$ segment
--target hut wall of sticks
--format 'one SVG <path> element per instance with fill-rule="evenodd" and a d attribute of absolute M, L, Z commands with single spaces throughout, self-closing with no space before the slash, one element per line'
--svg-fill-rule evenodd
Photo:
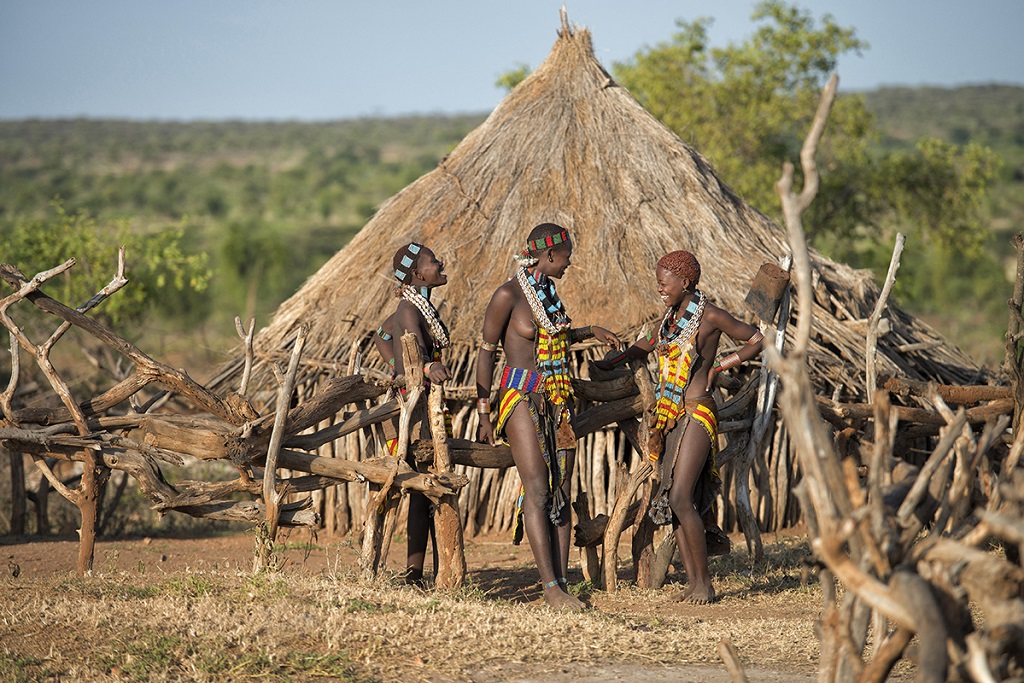
<path fill-rule="evenodd" d="M 446 264 L 450 284 L 434 291 L 434 302 L 449 325 L 453 343 L 445 358 L 454 377 L 445 388 L 456 437 L 473 440 L 477 426 L 474 372 L 484 312 L 492 292 L 514 272 L 513 255 L 524 247 L 526 235 L 535 224 L 552 221 L 568 228 L 574 241 L 573 266 L 557 287 L 575 325 L 602 324 L 629 341 L 659 321 L 663 308 L 654 286 L 654 264 L 664 253 L 683 248 L 694 252 L 702 264 L 701 288 L 713 302 L 762 327 L 745 300 L 759 265 L 785 263 L 789 249 L 784 231 L 729 189 L 707 160 L 647 112 L 596 60 L 589 30 L 570 26 L 565 17 L 550 56 L 434 169 L 385 202 L 362 230 L 279 308 L 270 323 L 256 335 L 250 395 L 269 404 L 275 400 L 272 365 L 288 358 L 299 325 L 309 325 L 296 383 L 297 401 L 307 400 L 329 378 L 347 374 L 386 376 L 371 341 L 374 329 L 394 310 L 390 262 L 397 247 L 411 240 L 428 245 Z M 775 530 L 800 522 L 800 507 L 791 490 L 800 476 L 785 425 L 773 412 L 762 418 L 762 433 L 751 439 L 755 410 L 767 410 L 759 365 L 752 362 L 721 395 L 723 429 L 721 461 L 725 490 L 717 515 L 726 531 L 737 528 L 737 496 L 747 496 L 761 530 Z M 812 383 L 831 411 L 868 402 L 865 381 L 866 331 L 881 290 L 870 275 L 811 253 L 815 327 L 807 348 Z M 986 372 L 928 326 L 889 303 L 887 330 L 876 339 L 878 373 L 911 381 L 955 385 L 984 383 Z M 636 457 L 624 432 L 614 425 L 598 428 L 581 439 L 573 489 L 587 493 L 591 517 L 612 512 L 620 463 L 630 466 Z M 470 481 L 458 500 L 466 534 L 509 530 L 520 482 L 513 468 L 460 468 Z M 326 490 L 318 502 L 328 533 L 360 531 L 366 499 L 366 485 L 351 483 Z M 325 446 L 320 455 L 357 460 L 376 455 L 372 431 L 362 430 Z M 578 377 L 590 378 L 589 360 L 603 355 L 603 348 L 585 344 L 574 349 L 572 362 Z M 212 387 L 237 387 L 242 360 L 224 368 Z M 783 331 L 799 309 L 783 305 L 778 326 Z"/>

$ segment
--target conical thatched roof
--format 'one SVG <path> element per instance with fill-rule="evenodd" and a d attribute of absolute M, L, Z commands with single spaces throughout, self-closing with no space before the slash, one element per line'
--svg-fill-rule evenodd
<path fill-rule="evenodd" d="M 783 230 L 738 197 L 717 178 L 709 162 L 648 113 L 627 91 L 615 83 L 595 58 L 588 29 L 571 30 L 565 21 L 549 57 L 434 169 L 386 202 L 355 238 L 281 305 L 271 322 L 257 337 L 257 355 L 263 359 L 285 353 L 301 323 L 310 323 L 304 351 L 310 380 L 317 371 L 345 371 L 353 343 L 361 343 L 396 306 L 389 281 L 393 251 L 409 239 L 427 244 L 446 262 L 450 284 L 434 291 L 434 299 L 451 327 L 456 381 L 472 385 L 473 359 L 486 305 L 493 291 L 513 273 L 512 255 L 523 247 L 527 233 L 537 223 L 552 221 L 569 227 L 574 241 L 573 265 L 557 288 L 576 324 L 600 324 L 624 334 L 659 316 L 663 310 L 655 291 L 653 268 L 658 257 L 683 247 L 696 253 L 703 267 L 701 287 L 712 300 L 748 320 L 754 319 L 743 300 L 758 267 L 789 252 Z M 811 361 L 816 383 L 830 394 L 834 386 L 850 385 L 846 395 L 863 395 L 864 321 L 870 314 L 880 290 L 868 274 L 812 254 L 816 274 L 816 324 Z M 880 371 L 949 383 L 971 382 L 977 371 L 976 364 L 920 322 L 890 306 L 894 331 L 879 341 Z M 898 350 L 913 343 L 918 350 Z"/>

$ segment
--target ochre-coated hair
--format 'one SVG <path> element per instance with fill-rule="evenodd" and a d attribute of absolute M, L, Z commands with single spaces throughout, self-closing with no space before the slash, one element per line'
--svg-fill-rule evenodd
<path fill-rule="evenodd" d="M 683 250 L 677 250 L 669 253 L 664 256 L 657 262 L 657 266 L 661 267 L 676 275 L 682 279 L 686 279 L 690 281 L 690 287 L 696 287 L 699 281 L 701 273 L 701 267 L 695 256 L 691 252 Z"/>

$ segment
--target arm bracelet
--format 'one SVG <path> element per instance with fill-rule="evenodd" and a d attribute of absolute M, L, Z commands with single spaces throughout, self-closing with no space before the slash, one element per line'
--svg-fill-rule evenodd
<path fill-rule="evenodd" d="M 746 341 L 746 345 L 752 345 L 760 342 L 764 339 L 763 334 L 758 330 L 751 338 Z"/>
<path fill-rule="evenodd" d="M 484 351 L 492 352 L 492 353 L 496 351 L 498 347 L 498 344 L 489 342 L 481 338 L 480 345 L 480 349 Z"/>
<path fill-rule="evenodd" d="M 594 336 L 591 325 L 585 327 L 570 329 L 570 342 L 578 342 L 590 338 Z"/>
<path fill-rule="evenodd" d="M 431 366 L 435 361 L 430 361 L 423 366 L 423 374 L 429 376 L 429 370 Z"/>
<path fill-rule="evenodd" d="M 490 402 L 488 398 L 479 398 L 477 401 L 477 413 L 484 415 L 489 415 L 490 411 Z"/>
<path fill-rule="evenodd" d="M 734 352 L 716 362 L 714 369 L 720 371 L 726 370 L 738 366 L 742 362 L 738 354 Z"/>

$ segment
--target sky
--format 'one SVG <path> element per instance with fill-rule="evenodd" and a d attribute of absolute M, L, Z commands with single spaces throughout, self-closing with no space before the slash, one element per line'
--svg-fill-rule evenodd
<path fill-rule="evenodd" d="M 758 25 L 750 21 L 754 0 L 556 0 L 123 0 L 0 0 L 0 119 L 89 117 L 153 120 L 285 120 L 318 121 L 360 117 L 491 112 L 506 93 L 494 84 L 501 74 L 521 64 L 536 68 L 554 45 L 563 1 L 571 23 L 591 29 L 596 57 L 608 68 L 672 37 L 678 19 L 713 18 L 709 43 L 720 46 L 748 38 Z M 933 86 L 992 83 L 1024 85 L 1024 0 L 803 0 L 793 3 L 819 17 L 827 13 L 871 46 L 860 55 L 845 54 L 838 66 L 841 90 L 866 90 L 888 85 Z"/>

